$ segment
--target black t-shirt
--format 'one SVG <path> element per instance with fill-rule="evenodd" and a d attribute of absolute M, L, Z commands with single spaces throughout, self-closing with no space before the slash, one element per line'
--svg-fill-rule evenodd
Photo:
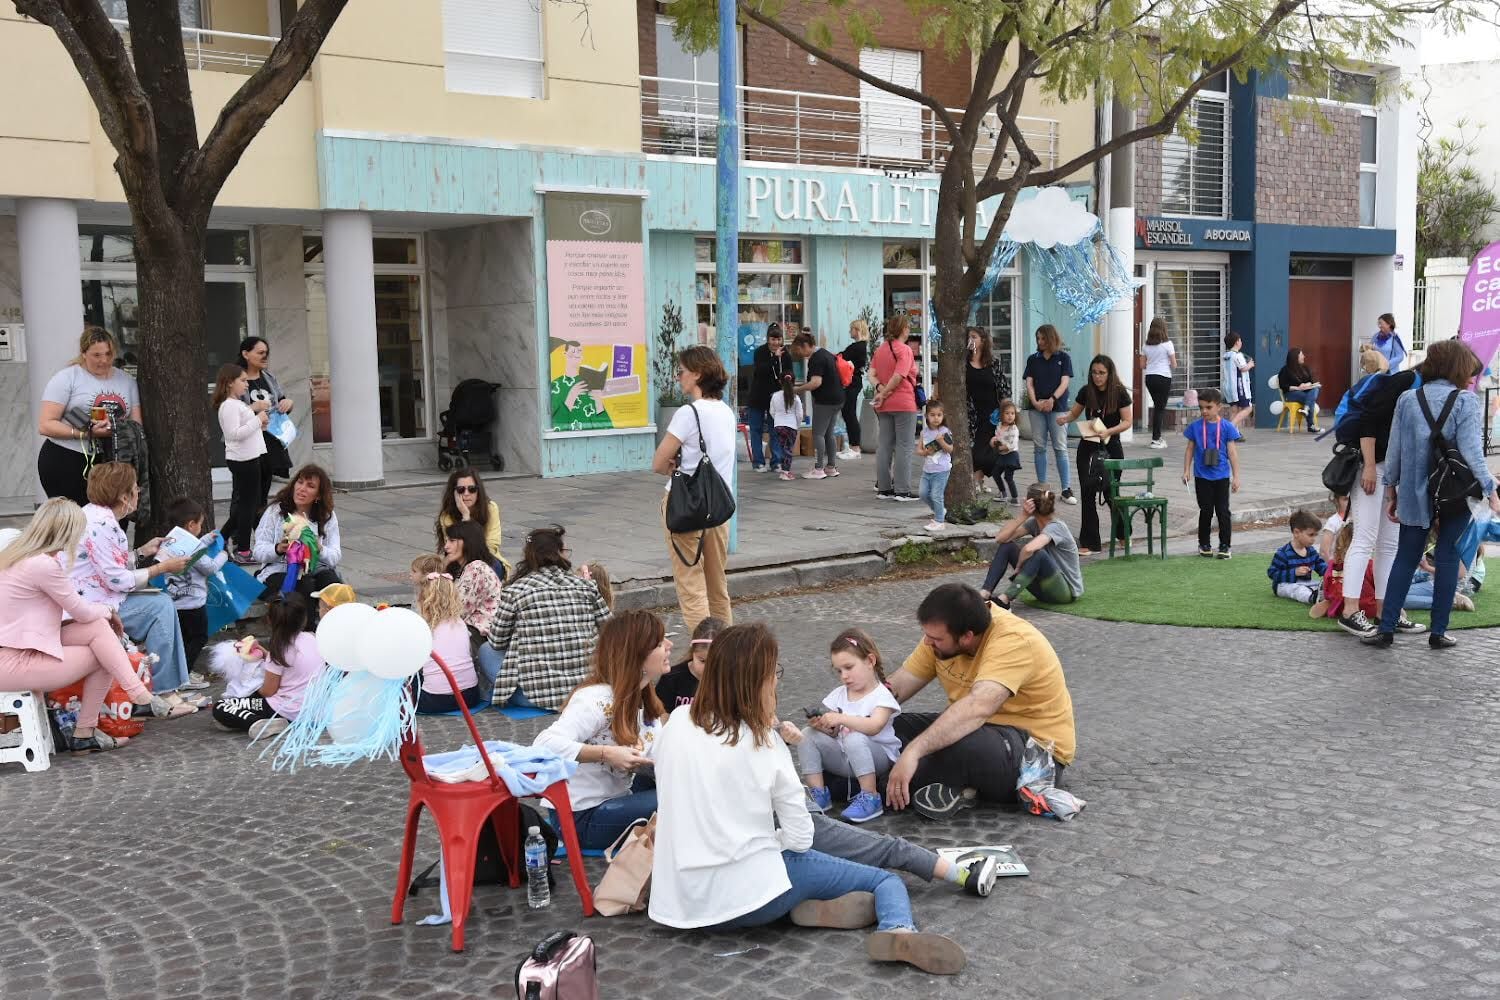
<path fill-rule="evenodd" d="M 850 388 L 862 382 L 862 376 L 869 364 L 869 349 L 866 341 L 853 341 L 842 350 L 841 355 L 854 367 L 854 376 Z"/>
<path fill-rule="evenodd" d="M 842 405 L 844 398 L 844 388 L 840 379 L 835 356 L 825 348 L 818 348 L 809 358 L 807 364 L 807 374 L 808 380 L 821 375 L 822 383 L 811 393 L 814 404 L 822 405 Z"/>
<path fill-rule="evenodd" d="M 1121 388 L 1119 398 L 1115 401 L 1116 405 L 1109 409 L 1095 405 L 1092 391 L 1087 389 L 1079 393 L 1077 401 L 1083 408 L 1083 416 L 1084 420 L 1102 419 L 1106 426 L 1113 427 L 1121 423 L 1121 413 L 1124 408 L 1132 405 L 1132 399 L 1128 390 Z"/>
<path fill-rule="evenodd" d="M 687 662 L 675 666 L 659 680 L 656 686 L 656 692 L 665 709 L 669 713 L 679 706 L 691 703 L 696 695 L 700 680 L 693 675 Z"/>
<path fill-rule="evenodd" d="M 263 371 L 261 376 L 249 380 L 249 390 L 247 403 L 253 404 L 259 401 L 264 401 L 270 404 L 273 408 L 279 401 L 270 386 Z"/>
<path fill-rule="evenodd" d="M 1391 374 L 1374 374 L 1366 377 L 1377 380 L 1360 395 L 1360 415 L 1355 425 L 1358 437 L 1372 437 L 1375 442 L 1375 456 L 1377 463 L 1385 461 L 1397 401 L 1402 394 L 1413 388 L 1416 382 L 1416 372 L 1412 369 Z M 1350 392 L 1357 392 L 1364 380 L 1361 379 Z"/>
<path fill-rule="evenodd" d="M 768 345 L 762 344 L 754 352 L 749 404 L 763 411 L 768 408 L 772 395 L 781 389 L 781 379 L 784 374 L 792 374 L 792 362 L 789 352 L 784 348 L 778 356 L 772 354 Z"/>

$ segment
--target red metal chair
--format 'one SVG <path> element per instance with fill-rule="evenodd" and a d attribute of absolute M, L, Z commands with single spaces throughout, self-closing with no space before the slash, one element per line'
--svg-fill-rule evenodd
<path fill-rule="evenodd" d="M 429 777 L 423 763 L 424 748 L 415 727 L 400 749 L 400 761 L 411 782 L 398 880 L 392 911 L 392 924 L 401 924 L 412 871 L 420 813 L 424 806 L 428 809 L 438 830 L 452 913 L 452 948 L 456 953 L 464 951 L 464 928 L 471 904 L 473 872 L 479 836 L 486 822 L 493 826 L 510 878 L 510 887 L 519 887 L 522 867 L 519 831 L 519 803 L 496 772 L 470 712 L 460 699 L 463 715 L 488 774 L 487 780 L 452 783 L 436 782 Z M 540 794 L 554 806 L 585 917 L 594 915 L 592 894 L 585 875 L 566 782 L 559 780 Z M 461 689 L 448 667 L 435 652 L 432 656 L 455 692 Z"/>

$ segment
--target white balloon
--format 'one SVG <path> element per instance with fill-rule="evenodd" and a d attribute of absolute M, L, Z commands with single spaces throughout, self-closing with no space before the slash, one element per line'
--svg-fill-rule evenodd
<path fill-rule="evenodd" d="M 349 602 L 335 607 L 321 617 L 316 633 L 317 648 L 326 663 L 345 671 L 356 671 L 365 669 L 359 657 L 359 642 L 370 626 L 377 613 L 375 608 L 358 602 Z"/>
<path fill-rule="evenodd" d="M 1269 409 L 1272 415 L 1280 415 L 1284 409 L 1284 404 L 1279 400 L 1270 402 Z"/>
<path fill-rule="evenodd" d="M 433 646 L 432 632 L 426 622 L 416 613 L 404 608 L 390 608 L 378 613 L 365 628 L 357 647 L 361 665 L 379 678 L 398 679 L 411 676 L 421 670 L 430 657 Z"/>
<path fill-rule="evenodd" d="M 387 682 L 381 678 L 363 672 L 349 675 L 338 689 L 331 708 L 326 732 L 335 743 L 358 743 L 374 730 L 379 723 L 377 716 L 378 701 L 377 696 Z"/>

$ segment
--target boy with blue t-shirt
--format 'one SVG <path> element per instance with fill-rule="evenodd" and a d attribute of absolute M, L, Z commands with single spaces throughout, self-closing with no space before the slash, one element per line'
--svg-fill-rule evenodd
<path fill-rule="evenodd" d="M 1188 443 L 1184 454 L 1183 483 L 1194 482 L 1199 512 L 1199 556 L 1231 559 L 1230 493 L 1238 491 L 1240 485 L 1236 442 L 1243 439 L 1233 422 L 1221 418 L 1223 396 L 1217 389 L 1208 388 L 1199 391 L 1200 418 L 1183 430 Z M 1218 520 L 1219 543 L 1217 553 L 1210 547 L 1210 531 L 1215 515 Z"/>

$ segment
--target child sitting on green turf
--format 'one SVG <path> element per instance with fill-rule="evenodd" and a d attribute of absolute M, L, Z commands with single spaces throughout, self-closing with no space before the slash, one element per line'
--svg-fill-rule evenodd
<path fill-rule="evenodd" d="M 1322 578 L 1328 566 L 1314 544 L 1321 526 L 1319 518 L 1300 508 L 1291 515 L 1289 524 L 1292 540 L 1278 549 L 1273 556 L 1267 571 L 1275 595 L 1311 605 L 1318 600 L 1319 584 L 1315 578 Z"/>

